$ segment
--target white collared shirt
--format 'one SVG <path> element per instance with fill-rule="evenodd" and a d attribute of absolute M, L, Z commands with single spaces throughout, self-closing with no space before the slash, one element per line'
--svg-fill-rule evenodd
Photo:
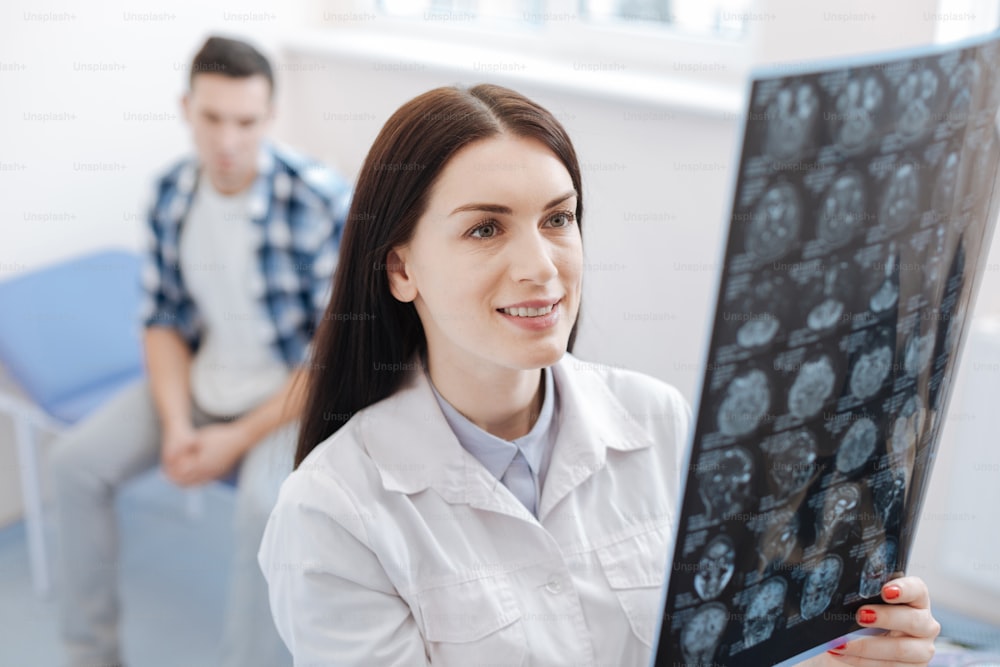
<path fill-rule="evenodd" d="M 647 665 L 651 652 L 678 489 L 681 452 L 690 424 L 690 411 L 676 389 L 645 375 L 584 363 L 567 354 L 552 370 L 560 405 L 558 437 L 535 517 L 459 443 L 440 410 L 425 374 L 415 370 L 396 394 L 362 411 L 314 451 L 285 482 L 263 538 L 259 559 L 269 585 L 271 608 L 278 630 L 299 665 L 438 665 L 464 667 L 471 665 Z"/>

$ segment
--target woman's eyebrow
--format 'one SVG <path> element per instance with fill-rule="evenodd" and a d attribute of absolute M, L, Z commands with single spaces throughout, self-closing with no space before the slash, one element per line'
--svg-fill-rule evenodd
<path fill-rule="evenodd" d="M 479 211 L 505 215 L 510 215 L 513 213 L 512 209 L 504 205 L 483 203 L 470 203 L 458 207 L 451 212 L 449 216 L 462 212 L 471 211 Z M 570 190 L 547 203 L 543 208 L 547 210 L 577 195 L 576 190 Z"/>

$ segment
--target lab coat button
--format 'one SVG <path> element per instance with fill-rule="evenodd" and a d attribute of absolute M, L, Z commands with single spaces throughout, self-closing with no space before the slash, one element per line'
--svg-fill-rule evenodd
<path fill-rule="evenodd" d="M 548 592 L 555 595 L 561 592 L 561 586 L 558 580 L 553 578 L 548 581 L 545 587 Z"/>

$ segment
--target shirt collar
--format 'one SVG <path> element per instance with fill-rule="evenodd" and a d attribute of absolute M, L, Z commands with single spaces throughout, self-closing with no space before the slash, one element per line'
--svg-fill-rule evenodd
<path fill-rule="evenodd" d="M 428 376 L 428 380 L 444 416 L 462 447 L 480 461 L 493 476 L 500 480 L 516 455 L 518 448 L 522 451 L 533 473 L 537 476 L 541 469 L 546 447 L 550 440 L 547 436 L 552 427 L 555 400 L 554 395 L 554 385 L 550 368 L 542 369 L 544 386 L 544 397 L 539 415 L 528 434 L 511 441 L 502 439 L 484 430 L 469 420 L 440 395 Z"/>

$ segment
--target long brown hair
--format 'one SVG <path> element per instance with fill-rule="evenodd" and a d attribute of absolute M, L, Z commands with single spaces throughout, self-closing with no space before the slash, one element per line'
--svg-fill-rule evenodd
<path fill-rule="evenodd" d="M 424 213 L 431 188 L 447 161 L 465 145 L 504 133 L 537 139 L 550 148 L 567 169 L 577 194 L 576 220 L 582 221 L 583 202 L 580 172 L 576 154 L 566 131 L 550 112 L 516 92 L 500 86 L 483 84 L 467 89 L 448 87 L 434 89 L 407 102 L 388 119 L 375 141 L 362 166 L 342 239 L 331 299 L 314 339 L 306 402 L 302 420 L 295 462 L 296 468 L 311 451 L 345 424 L 356 412 L 393 394 L 418 351 L 426 345 L 422 326 L 412 303 L 401 303 L 391 295 L 385 261 L 390 250 L 409 241 L 419 218 Z M 576 333 L 575 322 L 567 345 L 571 352 Z"/>

